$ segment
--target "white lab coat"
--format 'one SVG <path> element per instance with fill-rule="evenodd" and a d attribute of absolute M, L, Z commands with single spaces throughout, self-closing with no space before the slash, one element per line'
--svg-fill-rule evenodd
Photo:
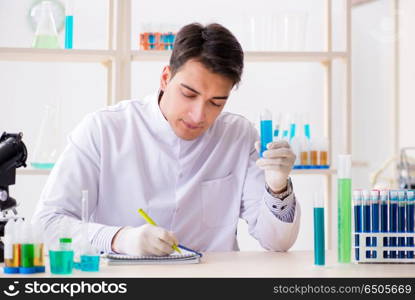
<path fill-rule="evenodd" d="M 284 251 L 290 248 L 296 239 L 299 230 L 300 206 L 296 203 L 294 219 L 292 223 L 283 222 L 276 217 L 265 204 L 264 197 L 271 197 L 266 191 L 263 171 L 255 165 L 258 155 L 254 148 L 254 142 L 259 139 L 257 132 L 248 120 L 241 116 L 222 112 L 210 129 L 193 141 L 182 140 L 176 136 L 160 111 L 157 101 L 157 93 L 142 100 L 129 100 L 88 115 L 69 136 L 67 146 L 50 174 L 34 216 L 34 221 L 39 221 L 44 225 L 47 242 L 51 244 L 56 241 L 62 229 L 72 231 L 76 243 L 81 230 L 81 190 L 89 190 L 89 212 L 90 220 L 88 236 L 93 245 L 102 251 L 111 251 L 111 239 L 122 226 L 139 226 L 145 223 L 136 210 L 142 207 L 161 227 L 174 232 L 181 244 L 202 251 L 226 251 L 239 250 L 236 238 L 238 219 L 242 218 L 248 223 L 250 234 L 256 238 L 264 248 L 276 251 Z"/>

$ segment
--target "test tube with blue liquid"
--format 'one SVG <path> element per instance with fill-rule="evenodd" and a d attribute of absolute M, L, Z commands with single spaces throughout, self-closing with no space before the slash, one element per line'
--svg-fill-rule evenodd
<path fill-rule="evenodd" d="M 383 233 L 387 233 L 388 231 L 388 191 L 386 190 L 381 190 L 379 194 L 380 200 L 380 208 L 381 212 L 380 219 L 380 224 L 381 232 Z M 383 246 L 388 246 L 389 244 L 388 237 L 383 237 Z M 388 258 L 388 251 L 383 251 L 383 258 Z"/>
<path fill-rule="evenodd" d="M 389 200 L 390 203 L 389 208 L 389 232 L 396 233 L 398 229 L 398 203 L 399 201 L 398 196 L 398 192 L 396 191 L 390 191 Z M 390 246 L 395 247 L 397 246 L 397 238 L 395 237 L 390 237 L 389 244 Z M 390 251 L 390 253 L 389 257 L 392 258 L 396 258 L 396 251 Z"/>
<path fill-rule="evenodd" d="M 281 118 L 280 120 L 280 115 L 279 113 L 275 121 L 273 135 L 273 141 L 277 141 L 279 139 L 280 135 L 281 128 L 280 124 Z"/>
<path fill-rule="evenodd" d="M 405 225 L 405 220 L 406 198 L 405 191 L 402 190 L 398 192 L 398 232 L 400 233 L 404 233 L 405 231 L 406 223 Z M 399 237 L 398 240 L 398 246 L 401 247 L 405 246 L 405 237 Z M 405 258 L 405 251 L 398 251 L 398 257 L 401 258 Z"/>
<path fill-rule="evenodd" d="M 73 14 L 73 0 L 68 0 L 66 1 L 65 12 L 65 49 L 72 49 L 73 47 Z"/>
<path fill-rule="evenodd" d="M 263 157 L 263 152 L 267 150 L 267 145 L 273 141 L 273 134 L 272 117 L 272 113 L 268 110 L 266 109 L 261 113 L 260 118 L 260 141 L 261 145 L 260 146 L 260 157 Z"/>
<path fill-rule="evenodd" d="M 314 209 L 313 213 L 314 219 L 314 261 L 315 265 L 321 266 L 325 266 L 325 237 L 324 214 L 324 199 L 320 193 L 316 193 L 314 196 Z"/>
<path fill-rule="evenodd" d="M 415 231 L 414 221 L 415 215 L 414 211 L 415 199 L 415 191 L 409 189 L 406 193 L 407 197 L 406 214 L 406 228 L 408 233 L 414 233 Z M 407 238 L 407 246 L 412 248 L 413 250 L 414 245 L 414 239 L 413 235 L 408 237 Z M 407 258 L 414 258 L 414 251 L 412 250 L 413 251 L 407 251 Z"/>
<path fill-rule="evenodd" d="M 366 233 L 370 233 L 371 231 L 371 210 L 370 212 L 371 207 L 370 198 L 370 192 L 367 190 L 363 190 L 362 193 L 363 202 L 362 200 L 363 208 L 363 232 Z M 370 237 L 366 237 L 365 242 L 365 247 L 370 247 L 371 245 L 371 239 Z M 366 258 L 370 258 L 371 256 L 371 251 L 367 250 L 366 251 Z"/>
<path fill-rule="evenodd" d="M 379 213 L 380 207 L 379 191 L 377 190 L 372 190 L 370 193 L 371 210 L 372 216 L 372 225 L 371 232 L 375 233 L 379 233 Z M 371 246 L 377 247 L 377 237 L 372 237 Z M 372 253 L 372 258 L 376 258 L 377 254 L 375 250 Z"/>
<path fill-rule="evenodd" d="M 304 126 L 303 124 L 304 128 L 304 133 L 308 140 L 310 140 L 311 136 L 310 128 L 310 124 L 308 118 L 308 117 L 306 114 L 304 117 L 304 122 L 303 120 Z"/>
<path fill-rule="evenodd" d="M 292 117 L 290 121 L 290 142 L 296 135 L 296 129 L 297 125 L 296 124 L 296 120 L 295 115 L 293 116 Z"/>
<path fill-rule="evenodd" d="M 362 194 L 360 190 L 354 190 L 353 193 L 354 216 L 355 237 L 355 257 L 356 261 L 360 261 L 359 249 L 360 245 L 359 241 L 360 237 L 358 233 L 362 233 Z"/>

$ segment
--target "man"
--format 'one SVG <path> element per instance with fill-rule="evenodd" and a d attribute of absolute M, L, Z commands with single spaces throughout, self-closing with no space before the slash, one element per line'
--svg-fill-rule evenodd
<path fill-rule="evenodd" d="M 34 218 L 43 224 L 48 240 L 57 240 L 60 231 L 71 229 L 76 243 L 81 231 L 81 190 L 89 190 L 89 214 L 90 220 L 88 236 L 92 244 L 101 251 L 141 255 L 166 255 L 172 252 L 172 245 L 180 243 L 200 251 L 227 251 L 238 250 L 236 238 L 238 219 L 242 218 L 248 223 L 250 234 L 256 238 L 266 250 L 284 251 L 290 248 L 296 239 L 299 227 L 300 208 L 295 198 L 289 176 L 295 156 L 286 142 L 270 143 L 262 158 L 258 160 L 258 134 L 248 120 L 236 114 L 221 113 L 233 87 L 239 83 L 243 68 L 243 52 L 236 38 L 225 28 L 216 23 L 204 27 L 199 24 L 191 24 L 182 28 L 177 35 L 169 66 L 164 67 L 161 77 L 159 92 L 142 100 L 125 101 L 87 116 L 68 138 L 69 143 L 50 174 Z M 158 227 L 147 224 L 136 212 L 141 207 L 158 223 Z"/>

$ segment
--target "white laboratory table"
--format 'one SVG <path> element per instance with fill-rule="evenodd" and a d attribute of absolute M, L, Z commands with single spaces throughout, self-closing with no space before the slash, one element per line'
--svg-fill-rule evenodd
<path fill-rule="evenodd" d="M 326 251 L 326 266 L 322 267 L 314 266 L 313 251 L 267 252 L 257 251 L 255 252 L 216 252 L 204 253 L 200 264 L 178 265 L 132 265 L 108 266 L 105 260 L 102 260 L 100 272 L 91 273 L 74 270 L 73 275 L 59 276 L 50 274 L 47 267 L 47 273 L 29 275 L 10 275 L 2 274 L 1 277 L 135 277 L 139 278 L 146 277 L 234 277 L 287 277 L 291 278 L 300 277 L 323 277 L 327 278 L 340 277 L 356 278 L 361 277 L 415 277 L 415 264 L 337 264 L 336 259 L 336 251 Z"/>

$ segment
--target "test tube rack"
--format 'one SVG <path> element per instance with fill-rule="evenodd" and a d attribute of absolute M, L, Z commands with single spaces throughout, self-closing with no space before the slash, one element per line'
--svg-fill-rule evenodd
<path fill-rule="evenodd" d="M 415 247 L 414 243 L 415 237 L 415 233 L 411 232 L 399 233 L 366 233 L 354 232 L 354 262 L 359 264 L 364 263 L 415 263 Z M 390 246 L 390 241 L 395 238 L 397 242 L 402 237 L 406 246 Z M 412 242 L 408 244 L 408 242 L 412 237 Z"/>

